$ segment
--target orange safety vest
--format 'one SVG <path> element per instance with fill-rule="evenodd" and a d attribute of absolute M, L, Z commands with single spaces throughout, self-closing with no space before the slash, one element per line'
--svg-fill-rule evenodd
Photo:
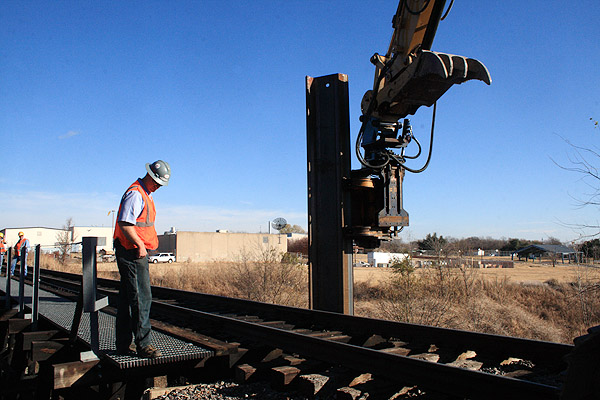
<path fill-rule="evenodd" d="M 132 190 L 138 191 L 142 196 L 144 203 L 143 210 L 136 220 L 135 230 L 147 249 L 153 250 L 158 248 L 158 238 L 154 226 L 156 214 L 155 206 L 152 197 L 149 196 L 141 185 L 139 181 L 136 181 L 127 189 L 124 196 Z M 118 240 L 123 247 L 130 250 L 138 247 L 126 237 L 118 222 L 116 223 L 113 239 Z M 118 215 L 121 213 L 122 202 L 120 203 Z"/>
<path fill-rule="evenodd" d="M 16 244 L 14 247 L 15 251 L 15 256 L 20 257 L 20 252 L 21 248 L 26 241 L 27 239 L 23 236 Z"/>
<path fill-rule="evenodd" d="M 5 243 L 7 243 L 3 240 L 5 239 L 0 239 L 0 254 L 5 254 L 6 250 L 5 247 Z"/>

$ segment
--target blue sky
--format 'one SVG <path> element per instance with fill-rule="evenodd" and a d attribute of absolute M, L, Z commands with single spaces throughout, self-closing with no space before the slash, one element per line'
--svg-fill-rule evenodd
<path fill-rule="evenodd" d="M 278 217 L 307 228 L 306 169 L 305 77 L 342 73 L 349 75 L 352 139 L 358 133 L 361 97 L 372 86 L 374 69 L 368 60 L 374 52 L 386 52 L 392 32 L 391 23 L 397 1 L 285 1 L 99 1 L 6 1 L 0 4 L 0 133 L 2 147 L 0 183 L 0 227 L 38 226 L 59 227 L 71 216 L 76 225 L 111 225 L 110 210 L 116 209 L 124 188 L 145 172 L 144 164 L 161 158 L 171 164 L 173 175 L 169 186 L 154 193 L 158 210 L 157 229 L 199 230 L 266 231 L 268 221 Z M 481 236 L 573 240 L 581 233 L 564 224 L 598 224 L 597 207 L 578 208 L 574 198 L 584 198 L 590 190 L 578 175 L 558 168 L 552 160 L 567 165 L 570 149 L 563 139 L 595 149 L 600 133 L 589 118 L 599 119 L 600 3 L 590 0 L 571 5 L 540 0 L 491 2 L 456 0 L 448 18 L 440 24 L 432 50 L 478 58 L 490 69 L 492 86 L 472 81 L 450 89 L 438 103 L 433 158 L 424 174 L 408 174 L 404 183 L 404 206 L 410 215 L 410 226 L 401 236 L 416 240 L 431 232 L 454 237 Z M 411 119 L 416 136 L 428 144 L 431 109 L 422 108 Z"/>

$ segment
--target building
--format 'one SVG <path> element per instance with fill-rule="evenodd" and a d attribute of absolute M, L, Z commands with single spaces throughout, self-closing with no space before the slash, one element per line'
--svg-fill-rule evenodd
<path fill-rule="evenodd" d="M 58 243 L 64 240 L 66 234 L 66 239 L 75 243 L 71 251 L 81 251 L 81 246 L 80 244 L 82 237 L 94 236 L 99 238 L 98 243 L 97 251 L 103 250 L 108 251 L 112 251 L 112 228 L 108 227 L 74 227 L 69 231 L 59 228 L 37 227 L 20 227 L 18 228 L 7 228 L 0 230 L 4 235 L 8 247 L 14 246 L 18 240 L 18 232 L 23 232 L 25 237 L 29 240 L 32 247 L 39 244 L 42 252 L 50 253 L 58 250 Z"/>
<path fill-rule="evenodd" d="M 306 238 L 308 238 L 308 234 L 306 233 L 288 233 L 284 235 L 286 235 L 288 240 L 298 240 Z"/>
<path fill-rule="evenodd" d="M 19 227 L 17 228 L 6 228 L 1 230 L 7 243 L 7 247 L 12 247 L 18 242 L 19 238 L 18 233 L 23 232 L 25 238 L 29 240 L 31 246 L 40 245 L 43 252 L 52 252 L 57 250 L 57 243 L 59 240 L 59 235 L 67 233 L 62 229 L 43 227 Z"/>
<path fill-rule="evenodd" d="M 98 244 L 96 250 L 98 251 L 103 250 L 112 253 L 113 249 L 113 228 L 109 227 L 80 227 L 76 226 L 72 228 L 72 241 L 76 243 L 80 243 L 83 237 L 98 237 Z M 81 251 L 81 245 L 79 244 L 74 247 L 74 251 L 79 252 Z"/>
<path fill-rule="evenodd" d="M 401 261 L 410 256 L 406 253 L 398 253 L 376 252 L 370 252 L 367 254 L 368 264 L 374 267 L 389 267 L 389 264 L 394 260 Z"/>
<path fill-rule="evenodd" d="M 530 245 L 515 252 L 515 253 L 520 261 L 522 256 L 526 259 L 532 259 L 535 263 L 536 257 L 541 262 L 543 257 L 546 257 L 548 261 L 552 261 L 553 263 L 559 260 L 564 263 L 566 259 L 570 263 L 571 261 L 580 262 L 582 257 L 582 253 L 563 245 L 535 245 Z M 514 259 L 514 255 L 510 258 Z"/>
<path fill-rule="evenodd" d="M 217 232 L 200 232 L 178 231 L 173 233 L 167 232 L 163 235 L 159 235 L 159 247 L 156 252 L 171 252 L 175 254 L 177 262 L 201 262 L 224 261 L 228 262 L 239 261 L 242 257 L 253 259 L 257 258 L 266 251 L 273 249 L 280 253 L 287 253 L 287 238 L 285 234 L 245 233 L 231 233 L 223 231 Z"/>

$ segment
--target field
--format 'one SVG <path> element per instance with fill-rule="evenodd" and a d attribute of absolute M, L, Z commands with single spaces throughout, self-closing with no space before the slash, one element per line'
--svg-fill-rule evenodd
<path fill-rule="evenodd" d="M 600 270 L 593 268 L 572 264 L 556 264 L 555 268 L 550 265 L 537 263 L 515 261 L 514 268 L 487 268 L 477 269 L 477 272 L 484 278 L 490 280 L 507 279 L 511 282 L 515 283 L 530 284 L 540 284 L 550 280 L 554 280 L 560 283 L 569 283 L 575 281 L 584 275 L 591 275 L 600 274 Z M 365 282 L 369 281 L 378 282 L 384 282 L 394 277 L 390 268 L 384 268 L 354 267 L 354 278 L 355 282 Z"/>
<path fill-rule="evenodd" d="M 600 275 L 600 269 L 587 267 L 571 264 L 559 264 L 555 267 L 537 263 L 516 262 L 514 268 L 484 268 L 475 270 L 485 279 L 498 280 L 506 279 L 513 283 L 532 284 L 540 284 L 550 280 L 554 280 L 560 283 L 568 283 L 576 281 L 583 275 Z M 226 263 L 169 263 L 150 264 L 151 276 L 179 275 L 188 270 L 193 270 L 194 274 L 198 273 L 213 274 L 216 269 L 220 270 L 226 267 Z M 393 278 L 393 273 L 391 269 L 387 268 L 355 267 L 353 269 L 355 283 L 372 282 L 383 283 Z M 118 269 L 116 263 L 98 263 L 98 271 L 100 276 L 113 277 L 118 280 Z"/>

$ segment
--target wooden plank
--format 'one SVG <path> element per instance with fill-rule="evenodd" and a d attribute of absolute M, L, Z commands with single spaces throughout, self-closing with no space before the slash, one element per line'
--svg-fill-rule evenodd
<path fill-rule="evenodd" d="M 188 341 L 211 350 L 215 353 L 215 356 L 219 356 L 233 354 L 238 352 L 238 344 L 224 342 L 214 338 L 183 328 L 172 325 L 167 323 L 152 319 L 151 322 L 152 328 L 163 333 L 180 338 L 185 341 Z"/>
<path fill-rule="evenodd" d="M 275 367 L 271 369 L 272 373 L 272 383 L 274 387 L 278 388 L 282 388 L 291 384 L 294 379 L 300 374 L 301 370 L 298 368 L 290 366 L 283 366 L 279 367 Z"/>
<path fill-rule="evenodd" d="M 268 349 L 270 350 L 262 349 L 267 353 L 263 353 L 259 356 L 261 364 L 262 363 L 267 363 L 272 361 L 282 356 L 283 352 L 281 349 L 277 348 L 273 349 Z"/>
<path fill-rule="evenodd" d="M 15 334 L 21 332 L 31 325 L 31 320 L 27 319 L 15 318 L 10 318 L 8 321 L 8 333 L 11 334 Z"/>
<path fill-rule="evenodd" d="M 386 338 L 385 340 L 382 336 L 375 334 L 365 340 L 362 346 L 365 347 L 374 347 L 386 342 Z"/>
<path fill-rule="evenodd" d="M 63 348 L 68 344 L 68 338 L 63 341 L 33 341 L 30 343 L 31 349 L 31 361 L 43 361 L 47 360 Z"/>
<path fill-rule="evenodd" d="M 287 355 L 282 358 L 291 366 L 294 366 L 299 365 L 305 362 L 306 360 L 302 358 L 298 358 L 290 355 Z"/>
<path fill-rule="evenodd" d="M 85 362 L 77 361 L 52 365 L 53 373 L 53 388 L 56 389 L 66 388 L 71 386 L 92 370 L 99 362 L 99 360 L 92 361 Z"/>
<path fill-rule="evenodd" d="M 342 335 L 338 335 L 327 337 L 325 339 L 338 342 L 344 343 L 348 343 L 352 338 L 351 336 L 340 334 Z"/>
<path fill-rule="evenodd" d="M 269 326 L 271 327 L 288 330 L 292 330 L 294 327 L 294 325 L 286 323 L 285 321 L 263 321 L 265 322 L 260 322 L 261 325 Z"/>
<path fill-rule="evenodd" d="M 330 377 L 319 374 L 309 374 L 305 375 L 298 376 L 298 390 L 303 394 L 312 398 L 325 386 L 330 379 Z"/>
<path fill-rule="evenodd" d="M 237 352 L 228 355 L 229 364 L 229 368 L 232 368 L 244 355 L 248 353 L 249 350 L 245 348 L 238 347 Z"/>
<path fill-rule="evenodd" d="M 328 339 L 329 337 L 341 335 L 343 333 L 339 331 L 313 331 L 315 332 L 308 333 L 307 336 Z"/>
<path fill-rule="evenodd" d="M 239 383 L 244 383 L 248 381 L 253 375 L 256 371 L 257 369 L 254 367 L 248 364 L 242 364 L 235 367 L 235 381 Z"/>
<path fill-rule="evenodd" d="M 411 350 L 406 348 L 400 347 L 394 347 L 390 348 L 380 349 L 380 351 L 388 353 L 393 354 L 404 356 L 407 356 L 411 351 Z"/>
<path fill-rule="evenodd" d="M 27 351 L 31 349 L 31 345 L 33 341 L 43 341 L 48 340 L 54 337 L 58 334 L 59 330 L 50 330 L 46 331 L 26 332 L 19 333 L 23 336 L 23 350 Z"/>
<path fill-rule="evenodd" d="M 1 311 L 0 312 L 0 321 L 6 321 L 12 318 L 16 315 L 17 315 L 18 311 L 17 309 L 5 309 Z"/>

